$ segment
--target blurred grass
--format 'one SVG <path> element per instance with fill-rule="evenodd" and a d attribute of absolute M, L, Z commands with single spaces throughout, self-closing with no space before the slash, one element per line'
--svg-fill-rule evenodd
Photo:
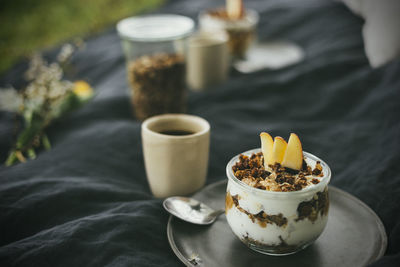
<path fill-rule="evenodd" d="M 164 0 L 35 0 L 8 0 L 2 2 L 0 10 L 0 73 L 4 72 L 22 57 L 29 56 L 34 50 L 48 48 L 76 37 L 81 38 L 98 32 L 111 25 L 120 19 L 143 11 L 152 9 L 160 5 Z"/>

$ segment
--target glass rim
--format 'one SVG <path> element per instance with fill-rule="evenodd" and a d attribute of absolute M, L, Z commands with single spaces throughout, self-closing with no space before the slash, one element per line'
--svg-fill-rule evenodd
<path fill-rule="evenodd" d="M 232 170 L 233 165 L 238 161 L 240 154 L 233 157 L 228 163 L 226 167 L 226 174 L 229 180 L 233 182 L 238 185 L 246 191 L 248 191 L 267 196 L 271 196 L 288 197 L 292 195 L 298 196 L 301 195 L 307 195 L 311 192 L 315 192 L 320 191 L 328 185 L 330 181 L 331 177 L 331 171 L 329 166 L 322 160 L 316 156 L 310 153 L 303 151 L 303 155 L 307 158 L 311 159 L 315 161 L 320 161 L 323 168 L 324 175 L 318 184 L 314 186 L 310 187 L 306 187 L 305 189 L 297 191 L 282 192 L 280 191 L 269 191 L 252 187 L 243 182 L 235 177 Z M 247 156 L 251 156 L 251 154 L 261 152 L 261 148 L 253 149 L 240 153 Z"/>
<path fill-rule="evenodd" d="M 214 17 L 209 14 L 209 10 L 204 10 L 199 13 L 199 19 L 201 19 L 201 17 L 208 17 L 212 19 L 213 21 L 221 23 L 227 26 L 231 25 L 230 24 L 238 26 L 242 26 L 243 28 L 252 27 L 253 27 L 258 24 L 260 16 L 259 15 L 257 11 L 253 9 L 245 9 L 245 17 L 238 20 L 227 20 L 219 18 Z"/>
<path fill-rule="evenodd" d="M 146 14 L 148 15 L 143 15 L 128 17 L 119 21 L 116 26 L 117 32 L 121 39 L 125 40 L 141 42 L 157 42 L 170 41 L 177 40 L 185 38 L 189 36 L 193 33 L 195 28 L 195 24 L 194 20 L 189 17 L 180 15 L 172 14 Z M 132 32 L 132 28 L 136 27 L 139 28 L 145 26 L 164 26 L 170 24 L 165 24 L 165 20 L 171 20 L 170 23 L 175 21 L 175 24 L 179 23 L 183 23 L 185 24 L 180 31 L 176 31 L 170 34 L 171 35 L 157 36 L 156 34 L 153 36 L 142 36 L 138 33 Z M 158 23 L 153 23 L 153 25 L 148 22 L 152 19 L 159 20 Z"/>

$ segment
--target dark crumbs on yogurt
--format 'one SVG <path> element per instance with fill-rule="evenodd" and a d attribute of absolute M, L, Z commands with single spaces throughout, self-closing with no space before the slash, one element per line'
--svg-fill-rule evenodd
<path fill-rule="evenodd" d="M 259 189 L 271 191 L 280 191 L 282 192 L 297 191 L 301 190 L 311 184 L 317 184 L 320 182 L 319 177 L 323 177 L 322 166 L 318 160 L 313 170 L 303 159 L 302 168 L 299 170 L 295 170 L 287 167 L 283 167 L 280 163 L 274 163 L 273 165 L 269 165 L 267 170 L 264 166 L 264 161 L 263 152 L 258 153 L 254 153 L 249 157 L 242 154 L 239 156 L 239 160 L 232 168 L 235 177 L 248 185 Z"/>

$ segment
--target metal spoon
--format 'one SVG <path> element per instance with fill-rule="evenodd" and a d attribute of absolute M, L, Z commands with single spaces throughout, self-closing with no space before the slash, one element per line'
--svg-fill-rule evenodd
<path fill-rule="evenodd" d="M 171 214 L 187 222 L 195 224 L 203 225 L 207 225 L 211 224 L 215 221 L 218 216 L 225 212 L 222 210 L 215 210 L 200 202 L 194 199 L 185 197 L 170 197 L 165 199 L 163 203 L 164 208 Z"/>

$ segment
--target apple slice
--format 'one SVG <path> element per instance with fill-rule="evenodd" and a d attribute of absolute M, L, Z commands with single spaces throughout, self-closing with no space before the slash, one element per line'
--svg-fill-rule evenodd
<path fill-rule="evenodd" d="M 267 168 L 269 164 L 274 164 L 273 155 L 272 150 L 273 152 L 273 148 L 274 142 L 272 138 L 268 133 L 264 132 L 263 131 L 260 135 L 261 143 L 261 150 L 263 154 L 264 158 L 264 164 L 265 168 Z"/>
<path fill-rule="evenodd" d="M 296 134 L 292 133 L 291 134 L 289 138 L 288 143 L 285 154 L 282 161 L 281 165 L 295 170 L 301 170 L 303 161 L 303 156 L 302 145 L 299 138 Z"/>
<path fill-rule="evenodd" d="M 241 0 L 226 0 L 226 8 L 227 14 L 230 19 L 235 20 L 239 19 L 243 16 L 244 10 L 243 5 L 243 1 Z"/>
<path fill-rule="evenodd" d="M 286 149 L 288 144 L 286 142 L 282 137 L 278 136 L 276 138 L 275 136 L 274 142 L 272 154 L 273 154 L 273 162 L 276 163 L 281 163 L 284 157 Z"/>

